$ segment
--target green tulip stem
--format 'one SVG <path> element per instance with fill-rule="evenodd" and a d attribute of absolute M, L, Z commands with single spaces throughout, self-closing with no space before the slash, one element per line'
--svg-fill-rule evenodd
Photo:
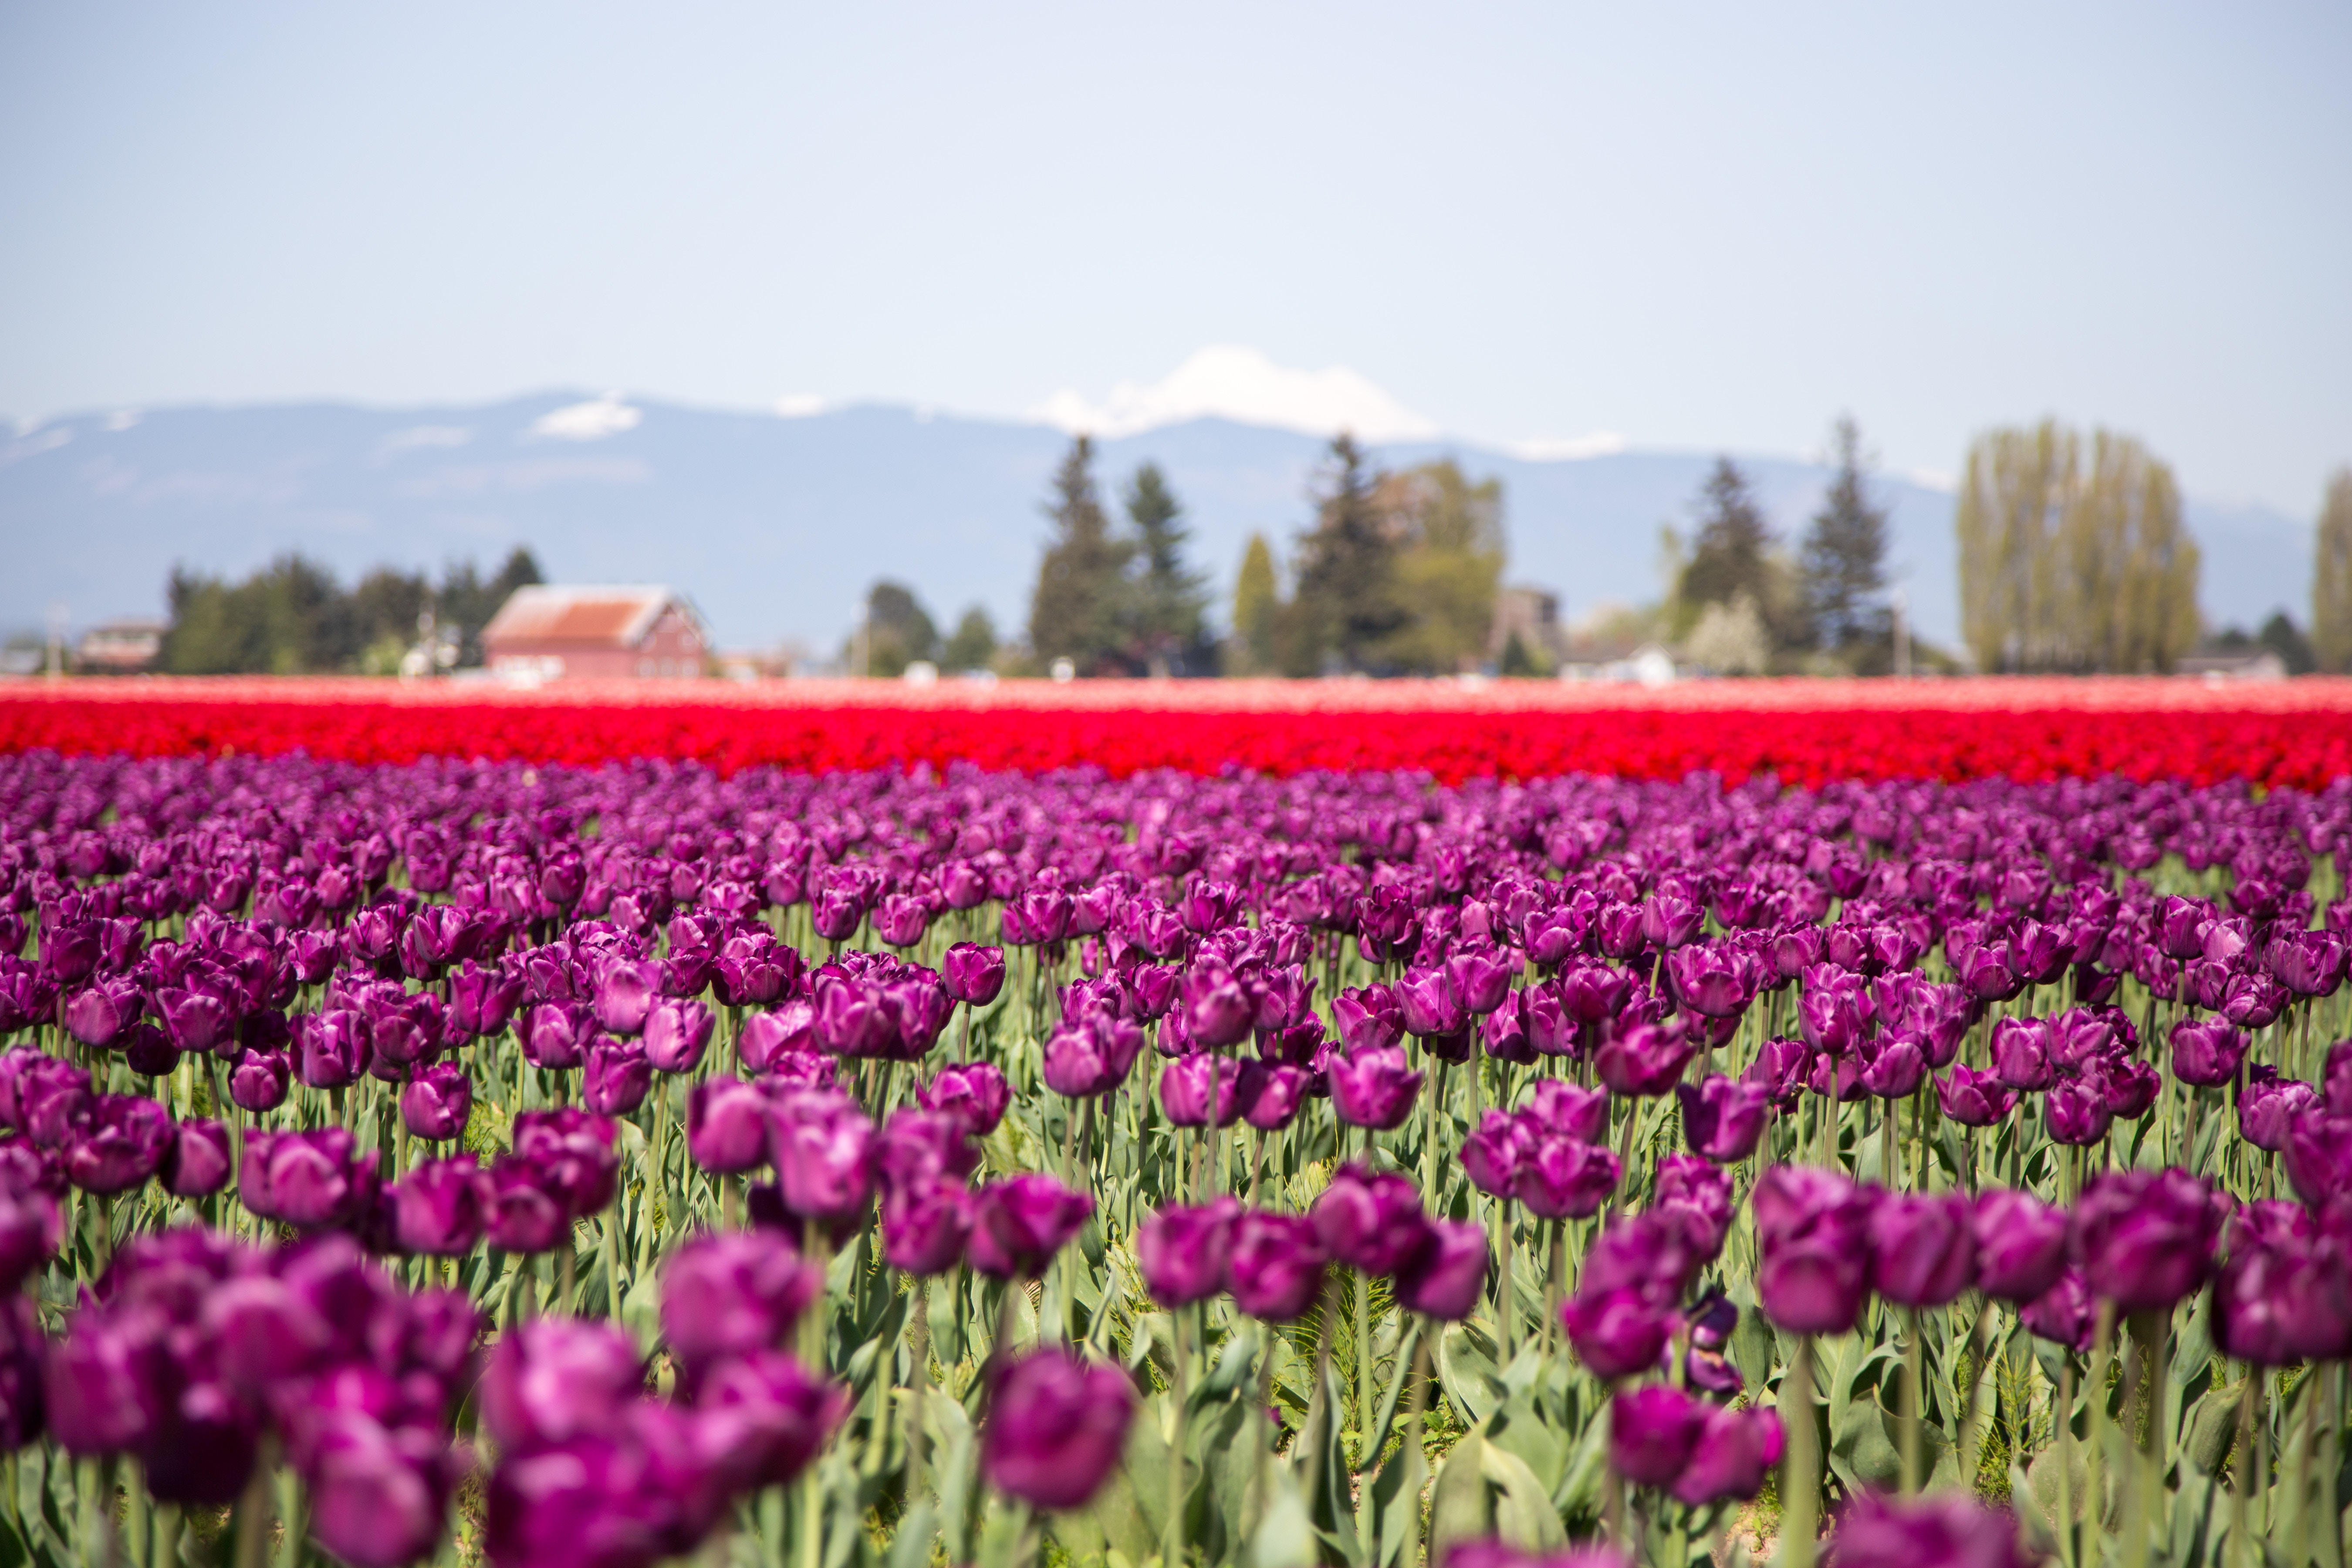
<path fill-rule="evenodd" d="M 1780 1568 L 1811 1568 L 1815 1554 L 1820 1483 L 1820 1460 L 1813 1411 L 1813 1351 L 1811 1335 L 1800 1336 L 1795 1358 L 1788 1373 L 1782 1397 L 1787 1440 L 1782 1498 Z"/>
<path fill-rule="evenodd" d="M 1512 1253 L 1513 1224 L 1507 1200 L 1497 1199 L 1494 1209 L 1498 1258 L 1496 1317 L 1501 1339 L 1502 1365 L 1508 1366 L 1513 1359 L 1516 1335 L 1516 1304 L 1512 1292 Z"/>
<path fill-rule="evenodd" d="M 1354 1278 L 1354 1317 L 1358 1370 L 1356 1394 L 1356 1414 L 1360 1445 L 1369 1446 L 1371 1439 L 1370 1418 L 1373 1366 L 1369 1303 L 1370 1278 L 1359 1271 Z M 1360 1448 L 1356 1468 L 1360 1472 L 1369 1467 L 1372 1459 L 1367 1448 Z"/>
<path fill-rule="evenodd" d="M 1187 1385 L 1189 1379 L 1185 1309 L 1179 1307 L 1171 1311 L 1172 1340 L 1172 1425 L 1167 1481 L 1164 1563 L 1179 1566 L 1185 1562 L 1184 1500 L 1184 1468 Z"/>
<path fill-rule="evenodd" d="M 2086 1388 L 2086 1483 L 2091 1488 L 2084 1505 L 2095 1527 L 2103 1524 L 2105 1515 L 2105 1390 L 2117 1313 L 2114 1302 L 2102 1300 L 2098 1305 L 2093 1354 Z"/>
<path fill-rule="evenodd" d="M 2250 1364 L 2244 1370 L 2239 1403 L 2236 1445 L 2232 1461 L 2235 1476 L 2235 1507 L 2231 1539 L 2230 1568 L 2245 1568 L 2252 1557 L 2254 1500 L 2263 1484 L 2257 1474 L 2261 1465 L 2255 1450 L 2256 1400 L 2262 1370 Z"/>
<path fill-rule="evenodd" d="M 2072 1480 L 2074 1382 L 2074 1355 L 2070 1350 L 2063 1358 L 2058 1392 L 2054 1424 L 2057 1447 L 2058 1536 L 2062 1568 L 2076 1568 L 2077 1542 Z"/>
<path fill-rule="evenodd" d="M 1905 1339 L 1905 1374 L 1902 1415 L 1902 1495 L 1916 1495 L 1921 1486 L 1921 1448 L 1923 1412 L 1923 1354 L 1917 1308 L 1906 1307 L 1903 1313 Z"/>

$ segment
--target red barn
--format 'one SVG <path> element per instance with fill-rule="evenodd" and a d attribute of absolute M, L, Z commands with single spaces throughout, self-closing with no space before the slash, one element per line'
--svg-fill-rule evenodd
<path fill-rule="evenodd" d="M 495 673 L 520 680 L 539 681 L 562 679 L 698 679 L 705 673 L 709 638 L 698 613 L 682 595 L 661 585 L 572 586 L 534 585 L 518 588 L 484 629 L 482 638 L 487 666 Z"/>

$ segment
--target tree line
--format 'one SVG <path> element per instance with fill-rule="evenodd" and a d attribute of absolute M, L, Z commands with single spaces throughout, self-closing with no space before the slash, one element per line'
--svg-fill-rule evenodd
<path fill-rule="evenodd" d="M 163 672 L 195 675 L 229 674 L 394 673 L 404 654 L 425 636 L 424 616 L 430 612 L 435 641 L 448 640 L 459 666 L 481 664 L 480 631 L 516 588 L 545 580 L 530 550 L 518 546 L 495 574 L 485 578 L 471 560 L 446 565 L 437 584 L 425 574 L 380 566 L 345 591 L 331 570 L 298 553 L 285 554 L 239 582 L 174 567 L 167 589 L 169 621 L 156 663 Z"/>

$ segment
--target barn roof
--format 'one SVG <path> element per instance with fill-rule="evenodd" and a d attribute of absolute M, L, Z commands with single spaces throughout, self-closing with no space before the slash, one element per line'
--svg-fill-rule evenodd
<path fill-rule="evenodd" d="M 517 589 L 483 630 L 484 644 L 554 643 L 611 647 L 634 647 L 645 637 L 667 608 L 676 604 L 694 616 L 693 608 L 675 590 L 664 585 L 531 585 Z"/>

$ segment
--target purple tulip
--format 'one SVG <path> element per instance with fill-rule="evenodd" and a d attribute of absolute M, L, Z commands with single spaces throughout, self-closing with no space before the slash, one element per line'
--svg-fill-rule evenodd
<path fill-rule="evenodd" d="M 1677 1229 L 1698 1261 L 1713 1260 L 1720 1252 L 1734 1216 L 1733 1188 L 1729 1173 L 1700 1157 L 1672 1153 L 1661 1155 L 1656 1167 L 1652 1206 L 1643 1216 Z"/>
<path fill-rule="evenodd" d="M 696 1163 L 712 1173 L 735 1174 L 754 1169 L 769 1161 L 771 1138 L 771 1102 L 756 1087 L 735 1078 L 713 1078 L 695 1086 L 688 1099 L 688 1148 Z"/>
<path fill-rule="evenodd" d="M 1965 1194 L 1887 1193 L 1878 1197 L 1869 1215 L 1873 1288 L 1886 1300 L 1913 1308 L 1948 1305 L 1974 1281 L 1977 1264 L 1970 1205 Z"/>
<path fill-rule="evenodd" d="M 2171 1031 L 2173 1075 L 2183 1084 L 2203 1088 L 2224 1087 L 2235 1078 L 2250 1044 L 2250 1037 L 2222 1020 L 2179 1022 Z"/>
<path fill-rule="evenodd" d="M 1242 1206 L 1231 1197 L 1222 1197 L 1208 1205 L 1197 1206 L 1170 1205 L 1158 1211 L 1137 1229 L 1134 1250 L 1142 1276 L 1154 1299 L 1171 1309 L 1205 1299 L 1224 1288 L 1234 1229 Z"/>
<path fill-rule="evenodd" d="M 848 1389 L 812 1373 L 795 1359 L 780 1352 L 761 1350 L 719 1362 L 700 1382 L 695 1396 L 698 1408 L 719 1417 L 731 1438 L 730 1466 L 741 1485 L 782 1486 L 795 1479 L 845 1419 L 853 1404 Z"/>
<path fill-rule="evenodd" d="M 488 1170 L 488 1205 L 485 1217 L 485 1233 L 492 1247 L 525 1256 L 550 1251 L 571 1234 L 572 1221 L 545 1169 L 537 1161 L 510 1152 L 498 1157 Z"/>
<path fill-rule="evenodd" d="M 1866 1491 L 1857 1494 L 1843 1510 L 1822 1555 L 1823 1568 L 2027 1568 L 2032 1560 L 2020 1545 L 2017 1521 L 2007 1510 L 1989 1508 L 1966 1491 L 1898 1500 Z"/>
<path fill-rule="evenodd" d="M 1737 1163 L 1753 1153 L 1763 1134 L 1770 1104 L 1770 1095 L 1764 1084 L 1712 1074 L 1697 1086 L 1677 1085 L 1684 1131 L 1692 1152 L 1722 1163 Z"/>
<path fill-rule="evenodd" d="M 101 977 L 67 999 L 62 1015 L 63 1027 L 76 1039 L 88 1046 L 101 1049 L 112 1044 L 122 1030 L 137 1018 L 145 1003 L 136 985 L 126 979 Z"/>
<path fill-rule="evenodd" d="M 1642 1097 L 1668 1093 L 1698 1047 L 1698 1039 L 1675 1026 L 1638 1023 L 1604 1039 L 1593 1055 L 1595 1075 L 1615 1093 Z"/>
<path fill-rule="evenodd" d="M 1997 1125 L 2006 1117 L 2015 1100 L 2015 1092 L 2005 1088 L 1992 1074 L 1978 1072 L 1963 1063 L 1955 1062 L 1946 1076 L 1933 1080 L 1942 1115 L 1964 1126 L 1985 1127 Z"/>
<path fill-rule="evenodd" d="M 2020 1307 L 2020 1321 L 2026 1330 L 2036 1336 L 2080 1352 L 2092 1348 L 2096 1315 L 2096 1304 L 2081 1272 L 2069 1267 L 2044 1293 Z"/>
<path fill-rule="evenodd" d="M 2340 1238 L 2315 1233 L 2305 1212 L 2287 1203 L 2254 1204 L 2231 1223 L 2229 1257 L 2219 1272 L 2214 1296 L 2217 1344 L 2230 1356 L 2268 1367 L 2340 1359 L 2352 1352 L 2352 1263 Z"/>
<path fill-rule="evenodd" d="M 2008 1088 L 2035 1091 L 2045 1089 L 2055 1080 L 2050 1054 L 2051 1030 L 2048 1022 L 2039 1019 L 2003 1018 L 1993 1026 L 1991 1044 L 1992 1076 Z"/>
<path fill-rule="evenodd" d="M 2283 1162 L 2293 1190 L 2315 1209 L 2325 1206 L 2338 1194 L 2352 1189 L 2352 1117 L 2336 1113 L 2326 1106 L 2308 1110 L 2289 1123 Z"/>
<path fill-rule="evenodd" d="M 1119 1461 L 1137 1403 L 1133 1386 L 1117 1368 L 1087 1363 L 1058 1347 L 1041 1349 L 1010 1365 L 996 1384 L 981 1439 L 981 1465 L 987 1480 L 1000 1490 L 1041 1509 L 1062 1510 L 1083 1507 Z"/>
<path fill-rule="evenodd" d="M 520 975 L 504 975 L 498 971 L 482 969 L 468 959 L 449 975 L 449 1024 L 456 1032 L 471 1038 L 500 1034 L 507 1028 L 523 997 L 526 986 Z"/>
<path fill-rule="evenodd" d="M 600 1037 L 587 1051 L 581 1091 L 582 1104 L 596 1114 L 610 1117 L 626 1117 L 637 1111 L 651 1090 L 655 1068 L 640 1042 L 615 1041 Z"/>
<path fill-rule="evenodd" d="M 1754 1499 L 1766 1478 L 1781 1460 L 1785 1436 L 1777 1412 L 1768 1407 L 1730 1408 L 1707 1406 L 1704 1424 L 1678 1478 L 1669 1485 L 1672 1494 L 1687 1507 L 1699 1508 L 1724 1500 Z"/>
<path fill-rule="evenodd" d="M 1738 1017 L 1747 1010 L 1754 995 L 1747 956 L 1727 946 L 1696 945 L 1684 947 L 1668 953 L 1664 967 L 1680 1004 L 1703 1016 L 1718 1019 Z"/>
<path fill-rule="evenodd" d="M 1418 1192 L 1407 1179 L 1392 1173 L 1372 1173 L 1358 1163 L 1341 1165 L 1314 1204 L 1312 1215 L 1323 1249 L 1334 1259 L 1366 1275 L 1392 1276 L 1414 1260 L 1431 1240 Z"/>
<path fill-rule="evenodd" d="M 1048 1089 L 1069 1099 L 1084 1099 L 1106 1092 L 1123 1081 L 1141 1050 L 1144 1036 L 1136 1022 L 1091 1008 L 1076 1018 L 1067 1018 L 1049 1036 L 1043 1051 L 1042 1076 Z"/>
<path fill-rule="evenodd" d="M 331 1125 L 310 1132 L 247 1131 L 239 1172 L 239 1195 L 248 1212 L 305 1229 L 339 1226 L 354 1220 L 374 1202 L 378 1181 L 375 1150 L 359 1148 L 350 1130 Z"/>
<path fill-rule="evenodd" d="M 1210 1097 L 1214 1089 L 1217 1126 L 1228 1126 L 1238 1118 L 1241 1068 L 1238 1062 L 1223 1058 L 1216 1052 L 1205 1051 L 1171 1060 L 1161 1071 L 1157 1088 L 1165 1117 L 1174 1125 L 1194 1127 L 1206 1125 L 1210 1118 Z"/>
<path fill-rule="evenodd" d="M 1295 1119 L 1308 1095 L 1312 1079 L 1303 1068 L 1287 1063 L 1247 1058 L 1241 1062 L 1234 1092 L 1242 1110 L 1242 1121 L 1261 1131 L 1278 1131 L 1288 1126 Z"/>
<path fill-rule="evenodd" d="M 1467 1013 L 1455 994 L 1445 967 L 1409 969 L 1393 985 L 1392 990 L 1406 1032 L 1423 1039 L 1457 1034 L 1467 1026 Z"/>
<path fill-rule="evenodd" d="M 774 1101 L 770 1121 L 770 1153 L 786 1210 L 803 1218 L 839 1222 L 860 1215 L 871 1197 L 876 1161 L 876 1133 L 871 1122 L 856 1102 L 838 1091 L 803 1091 L 790 1093 Z"/>
<path fill-rule="evenodd" d="M 1534 1142 L 1522 1119 L 1500 1110 L 1488 1110 L 1478 1130 L 1466 1138 L 1460 1152 L 1460 1162 L 1474 1185 L 1491 1195 L 1507 1197 L 1513 1193 L 1519 1163 Z"/>
<path fill-rule="evenodd" d="M 1334 1110 L 1341 1121 L 1352 1125 L 1388 1130 L 1401 1126 L 1409 1115 L 1425 1074 L 1408 1069 L 1404 1051 L 1397 1047 L 1370 1047 L 1346 1056 L 1334 1052 L 1328 1060 L 1328 1076 Z"/>
<path fill-rule="evenodd" d="M 1679 1478 L 1706 1425 L 1706 1406 L 1681 1389 L 1668 1384 L 1654 1384 L 1616 1394 L 1612 1400 L 1610 1417 L 1610 1452 L 1612 1468 L 1631 1484 L 1664 1489 Z"/>
<path fill-rule="evenodd" d="M 601 1116 L 571 1106 L 549 1110 L 520 1111 L 514 1118 L 513 1154 L 537 1163 L 546 1185 L 563 1205 L 567 1218 L 579 1219 L 598 1213 L 613 1201 L 618 1178 L 617 1131 L 611 1121 Z"/>
<path fill-rule="evenodd" d="M 595 1034 L 595 1019 L 592 1011 L 583 1006 L 550 1003 L 534 1006 L 525 1015 L 519 1032 L 524 1056 L 535 1067 L 553 1070 L 565 1070 L 580 1066 L 589 1041 Z"/>
<path fill-rule="evenodd" d="M 257 1114 L 272 1110 L 286 1100 L 291 1079 L 291 1063 L 284 1051 L 257 1051 L 247 1049 L 238 1056 L 229 1071 L 228 1090 L 230 1100 L 246 1110 Z"/>
<path fill-rule="evenodd" d="M 2284 1151 L 2292 1125 L 2320 1104 L 2319 1091 L 2301 1080 L 2281 1079 L 2274 1068 L 2259 1066 L 2249 1070 L 2248 1081 L 2239 1096 L 2238 1114 L 2241 1135 L 2256 1147 L 2273 1153 Z"/>
<path fill-rule="evenodd" d="M 1866 1061 L 1859 1076 L 1860 1086 L 1870 1095 L 1885 1100 L 1905 1100 L 1917 1089 L 1927 1075 L 1927 1058 L 1917 1044 L 1897 1037 L 1879 1042 L 1874 1049 L 1865 1047 Z"/>
<path fill-rule="evenodd" d="M 176 1122 L 157 1172 L 166 1191 L 176 1196 L 192 1197 L 205 1195 L 224 1188 L 234 1165 L 227 1131 L 218 1121 L 203 1118 L 191 1118 Z"/>
<path fill-rule="evenodd" d="M 373 1058 L 372 1037 L 366 1019 L 357 1010 L 339 1009 L 321 1014 L 302 1015 L 292 1020 L 298 1073 L 303 1083 L 312 1088 L 330 1089 L 348 1086 L 365 1073 Z"/>
<path fill-rule="evenodd" d="M 1756 1282 L 1763 1309 L 1777 1325 L 1797 1334 L 1843 1333 L 1853 1327 L 1865 1294 L 1872 1264 L 1870 1220 L 1873 1205 L 1867 1194 L 1840 1174 L 1804 1167 L 1774 1166 L 1761 1174 L 1753 1198 L 1759 1258 Z"/>
<path fill-rule="evenodd" d="M 972 1207 L 970 1194 L 962 1187 L 942 1181 L 887 1192 L 881 1205 L 880 1225 L 885 1259 L 893 1268 L 908 1275 L 926 1276 L 946 1273 L 962 1259 L 971 1226 Z"/>
<path fill-rule="evenodd" d="M 2066 1268 L 2068 1215 L 2025 1193 L 2000 1189 L 1987 1189 L 1977 1196 L 1970 1220 L 1976 1251 L 1979 1286 L 1989 1296 L 2020 1304 L 2035 1300 L 2050 1289 Z"/>
<path fill-rule="evenodd" d="M 646 1058 L 656 1069 L 667 1073 L 691 1073 L 700 1063 L 713 1030 L 714 1017 L 709 1008 L 700 1002 L 666 999 L 653 1005 L 646 1015 L 643 1026 L 643 1046 Z"/>
<path fill-rule="evenodd" d="M 818 1051 L 814 1037 L 814 1005 L 807 998 L 787 1000 L 772 1011 L 752 1014 L 743 1019 L 736 1041 L 737 1053 L 743 1066 L 757 1074 L 772 1071 L 782 1059 L 793 1055 L 814 1055 Z"/>
<path fill-rule="evenodd" d="M 450 1061 L 414 1069 L 400 1096 L 400 1108 L 403 1120 L 410 1133 L 427 1142 L 449 1142 L 461 1136 L 471 1114 L 473 1082 L 463 1068 Z"/>
<path fill-rule="evenodd" d="M 311 1536 L 352 1568 L 397 1568 L 429 1555 L 440 1537 L 443 1517 L 458 1470 L 444 1451 L 434 1453 L 413 1426 L 394 1431 L 364 1411 L 346 1408 L 326 1412 L 308 1436 L 302 1470 L 307 1488 Z"/>
<path fill-rule="evenodd" d="M 996 1279 L 1033 1279 L 1041 1277 L 1054 1255 L 1077 1233 L 1095 1208 L 1090 1195 L 1071 1191 L 1048 1175 L 1024 1173 L 983 1185 L 975 1195 L 973 1220 L 968 1248 L 972 1267 Z"/>
<path fill-rule="evenodd" d="M 593 994 L 593 1015 L 597 1025 L 611 1034 L 625 1037 L 640 1033 L 661 989 L 662 974 L 658 965 L 649 963 L 614 962 L 607 964 L 598 979 Z"/>
<path fill-rule="evenodd" d="M 173 1142 L 173 1132 L 168 1112 L 157 1101 L 139 1095 L 97 1097 L 88 1121 L 65 1149 L 64 1166 L 68 1181 L 82 1190 L 101 1195 L 119 1194 L 142 1183 L 156 1173 Z"/>
<path fill-rule="evenodd" d="M 1405 1032 L 1404 1016 L 1395 994 L 1389 986 L 1377 983 L 1364 987 L 1341 989 L 1332 999 L 1333 1022 L 1341 1041 L 1350 1055 L 1361 1050 L 1390 1047 L 1398 1045 Z"/>
<path fill-rule="evenodd" d="M 758 1228 L 696 1238 L 682 1245 L 664 1262 L 661 1273 L 661 1320 L 670 1349 L 689 1367 L 703 1368 L 724 1357 L 776 1347 L 823 1289 L 822 1278 L 778 1232 Z"/>
<path fill-rule="evenodd" d="M 1396 1299 L 1405 1309 L 1444 1321 L 1460 1321 L 1475 1310 L 1483 1292 L 1487 1258 L 1487 1244 L 1484 1227 L 1475 1223 L 1439 1220 L 1429 1222 L 1430 1241 L 1396 1278 Z"/>
<path fill-rule="evenodd" d="M 716 1524 L 725 1504 L 725 1479 L 716 1460 L 740 1426 L 721 1416 L 707 1422 L 696 1411 L 642 1400 L 625 1407 L 611 1426 L 549 1447 L 503 1458 L 488 1480 L 484 1528 L 485 1554 L 502 1568 L 562 1568 L 571 1564 L 626 1568 L 690 1552 Z"/>
<path fill-rule="evenodd" d="M 166 1032 L 179 1050 L 199 1054 L 209 1053 L 232 1035 L 235 1020 L 225 999 L 205 990 L 164 987 L 157 992 L 155 1002 Z"/>
<path fill-rule="evenodd" d="M 2095 1143 L 2106 1133 L 2113 1120 L 2103 1080 L 2088 1078 L 2061 1083 L 2050 1090 L 2043 1101 L 2044 1119 L 2052 1139 L 2062 1145 L 2081 1146 Z"/>
<path fill-rule="evenodd" d="M 985 1137 L 995 1130 L 1009 1105 L 1011 1090 L 1001 1071 L 992 1064 L 977 1063 L 943 1068 L 928 1082 L 918 1087 L 917 1099 L 924 1110 L 959 1120 L 971 1138 Z"/>
<path fill-rule="evenodd" d="M 2217 1217 L 2209 1188 L 2184 1171 L 2176 1170 L 2113 1172 L 2092 1180 L 2075 1203 L 2071 1220 L 2070 1247 L 2092 1292 L 2125 1311 L 2166 1310 L 2203 1285 L 2209 1272 L 2217 1237 Z"/>
<path fill-rule="evenodd" d="M 1525 1114 L 1531 1133 L 1544 1131 L 1593 1143 L 1604 1142 L 1609 1119 L 1609 1094 L 1601 1088 L 1587 1089 L 1561 1079 L 1543 1079 L 1533 1083 Z"/>
<path fill-rule="evenodd" d="M 81 1457 L 121 1453 L 142 1446 L 164 1420 L 163 1400 L 171 1364 L 163 1335 L 168 1325 L 157 1314 L 136 1312 L 117 1315 L 87 1304 L 69 1318 L 63 1336 L 50 1345 L 43 1369 L 43 1400 L 52 1437 L 68 1452 Z"/>
<path fill-rule="evenodd" d="M 1560 1316 L 1567 1336 L 1580 1361 L 1597 1376 L 1607 1382 L 1638 1376 L 1658 1365 L 1680 1321 L 1669 1304 L 1661 1301 L 1654 1291 L 1633 1288 L 1593 1289 L 1588 1279 L 1586 1287 L 1562 1305 Z"/>
<path fill-rule="evenodd" d="M 1229 1288 L 1240 1310 L 1265 1322 L 1288 1322 L 1305 1315 L 1321 1293 L 1328 1258 L 1314 1221 L 1307 1216 L 1249 1210 L 1241 1215 L 1233 1227 L 1228 1269 Z"/>
<path fill-rule="evenodd" d="M 1006 976 L 1006 959 L 1002 948 L 959 942 L 948 949 L 941 962 L 941 979 L 950 998 L 976 1008 L 988 1005 L 1001 994 Z"/>
<path fill-rule="evenodd" d="M 458 1257 L 469 1253 L 482 1237 L 488 1201 L 488 1182 L 474 1155 L 465 1154 L 423 1163 L 405 1175 L 386 1193 L 394 1210 L 394 1235 L 402 1251 L 426 1256 Z"/>
<path fill-rule="evenodd" d="M 1553 1219 L 1590 1217 L 1616 1189 L 1622 1172 L 1616 1153 L 1583 1141 L 1547 1133 L 1531 1140 L 1516 1163 L 1511 1192 L 1537 1217 Z"/>

